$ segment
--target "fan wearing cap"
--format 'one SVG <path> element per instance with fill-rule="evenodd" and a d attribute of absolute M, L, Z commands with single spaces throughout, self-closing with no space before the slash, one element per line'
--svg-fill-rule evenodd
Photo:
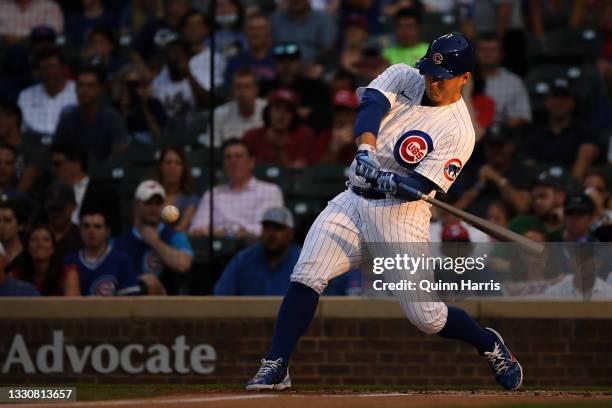
<path fill-rule="evenodd" d="M 297 112 L 298 98 L 296 94 L 287 88 L 281 88 L 271 93 L 268 97 L 268 106 L 264 112 L 264 127 L 257 128 L 245 133 L 243 138 L 253 151 L 257 164 L 273 164 L 285 166 L 291 168 L 301 168 L 313 162 L 313 150 L 316 140 L 314 133 L 310 128 L 302 124 Z"/>
<path fill-rule="evenodd" d="M 565 228 L 563 234 L 563 240 L 566 242 L 593 242 L 594 238 L 590 234 L 590 228 L 595 212 L 595 205 L 593 201 L 588 195 L 582 193 L 568 196 L 565 202 L 564 207 Z"/>
<path fill-rule="evenodd" d="M 331 121 L 329 100 L 324 96 L 329 95 L 328 87 L 325 82 L 306 72 L 306 68 L 301 58 L 302 54 L 301 48 L 298 44 L 290 42 L 282 42 L 273 47 L 273 51 L 276 61 L 277 76 L 272 80 L 261 82 L 261 94 L 267 95 L 276 90 L 283 88 L 287 88 L 294 92 L 298 98 L 298 112 L 300 117 L 311 127 L 316 131 L 320 131 L 329 125 Z"/>
<path fill-rule="evenodd" d="M 247 296 L 278 296 L 285 293 L 290 283 L 289 277 L 299 256 L 301 247 L 293 243 L 294 225 L 293 217 L 290 211 L 284 207 L 272 207 L 265 211 L 261 220 L 262 228 L 262 234 L 259 242 L 241 251 L 233 257 L 215 285 L 214 294 L 230 296 L 238 295 Z"/>
<path fill-rule="evenodd" d="M 418 60 L 426 53 L 428 46 L 427 42 L 421 42 L 421 30 L 422 18 L 417 10 L 408 8 L 401 9 L 394 15 L 395 45 L 388 47 L 383 50 L 383 56 L 389 60 L 391 64 L 403 63 L 414 66 Z"/>
<path fill-rule="evenodd" d="M 314 156 L 315 162 L 340 164 L 349 166 L 355 156 L 356 148 L 354 141 L 353 130 L 354 123 L 358 113 L 359 102 L 354 92 L 347 90 L 340 90 L 334 95 L 333 100 L 334 111 L 332 127 L 323 131 L 317 138 L 315 147 Z"/>
<path fill-rule="evenodd" d="M 519 215 L 509 222 L 508 228 L 520 234 L 523 234 L 532 228 L 541 229 L 547 234 L 547 242 L 558 242 L 563 241 L 563 237 L 562 233 L 564 224 L 563 211 L 564 202 L 566 198 L 566 194 L 563 183 L 560 177 L 553 176 L 546 171 L 538 176 L 532 185 L 531 190 L 531 210 L 530 214 Z"/>
<path fill-rule="evenodd" d="M 115 242 L 115 247 L 130 254 L 135 263 L 137 272 L 141 280 L 146 283 L 149 294 L 188 294 L 182 284 L 184 280 L 183 276 L 190 270 L 193 258 L 193 251 L 186 235 L 181 232 L 174 231 L 171 226 L 161 223 L 161 213 L 166 195 L 163 187 L 155 180 L 145 180 L 139 184 L 134 194 L 133 213 L 133 227 L 131 231 L 117 238 Z"/>
<path fill-rule="evenodd" d="M 596 160 L 602 150 L 602 137 L 599 131 L 588 123 L 574 116 L 575 100 L 570 87 L 566 80 L 557 80 L 551 87 L 546 99 L 546 121 L 531 132 L 525 146 L 524 156 L 528 163 L 534 163 L 552 166 L 561 166 L 571 169 L 572 176 L 581 180 L 586 171 Z"/>

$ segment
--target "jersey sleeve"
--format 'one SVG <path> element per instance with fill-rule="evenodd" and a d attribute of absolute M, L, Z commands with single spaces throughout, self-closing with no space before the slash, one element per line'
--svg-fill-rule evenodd
<path fill-rule="evenodd" d="M 418 165 L 413 171 L 425 177 L 437 185 L 439 192 L 446 193 L 458 176 L 470 157 L 474 147 L 474 132 L 467 129 L 463 131 L 458 130 L 450 133 L 435 141 L 433 149 Z"/>
<path fill-rule="evenodd" d="M 389 101 L 392 109 L 395 106 L 397 95 L 404 91 L 410 94 L 422 83 L 423 79 L 416 69 L 405 64 L 395 64 L 387 69 L 370 83 L 367 87 L 361 87 L 357 89 L 357 95 L 361 98 L 366 89 L 375 89 L 381 92 Z"/>

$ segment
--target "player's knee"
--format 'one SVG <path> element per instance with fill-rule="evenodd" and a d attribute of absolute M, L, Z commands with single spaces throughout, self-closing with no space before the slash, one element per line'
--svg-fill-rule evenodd
<path fill-rule="evenodd" d="M 290 281 L 300 283 L 311 288 L 319 294 L 322 294 L 325 289 L 327 285 L 327 280 L 320 278 L 316 278 L 305 276 L 302 274 L 294 272 L 290 277 Z"/>
<path fill-rule="evenodd" d="M 447 307 L 442 303 L 432 305 L 428 305 L 424 303 L 412 303 L 403 308 L 406 315 L 412 324 L 421 331 L 427 334 L 434 334 L 440 332 L 446 323 L 447 315 Z"/>

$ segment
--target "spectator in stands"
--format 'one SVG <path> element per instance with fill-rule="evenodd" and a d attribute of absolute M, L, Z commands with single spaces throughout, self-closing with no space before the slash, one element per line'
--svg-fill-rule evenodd
<path fill-rule="evenodd" d="M 186 43 L 176 39 L 164 46 L 166 65 L 153 81 L 153 93 L 161 102 L 165 109 L 166 114 L 177 122 L 184 122 L 189 119 L 189 115 L 194 112 L 196 107 L 206 107 L 209 101 L 209 93 L 196 79 L 189 67 L 189 49 Z"/>
<path fill-rule="evenodd" d="M 307 77 L 303 71 L 304 67 L 300 57 L 301 53 L 300 47 L 294 43 L 283 43 L 274 47 L 274 53 L 276 58 L 277 74 L 276 79 L 272 81 L 262 83 L 262 94 L 267 95 L 273 90 L 280 88 L 287 88 L 292 90 L 299 98 L 299 107 L 298 111 L 301 118 L 310 126 L 318 132 L 328 127 L 331 123 L 331 119 L 330 114 L 331 108 L 329 99 L 324 96 L 329 95 L 328 86 L 321 80 Z"/>
<path fill-rule="evenodd" d="M 68 184 L 60 182 L 56 182 L 49 187 L 45 195 L 44 206 L 49 226 L 55 241 L 55 251 L 61 260 L 69 253 L 76 251 L 82 247 L 82 242 L 78 228 L 71 220 L 71 217 L 76 205 L 75 195 L 72 187 Z"/>
<path fill-rule="evenodd" d="M 139 184 L 134 194 L 133 227 L 131 231 L 117 238 L 115 242 L 115 247 L 130 254 L 136 266 L 137 272 L 141 280 L 145 282 L 148 294 L 164 294 L 175 295 L 188 293 L 184 279 L 191 266 L 193 258 L 193 251 L 185 233 L 175 231 L 171 226 L 161 223 L 161 213 L 166 196 L 163 186 L 154 180 L 145 180 Z"/>
<path fill-rule="evenodd" d="M 75 45 L 80 46 L 84 43 L 86 38 L 91 31 L 103 27 L 111 28 L 116 27 L 117 23 L 114 16 L 110 11 L 105 9 L 104 0 L 82 0 L 82 11 L 69 17 L 66 26 L 66 33 L 69 38 Z"/>
<path fill-rule="evenodd" d="M 15 200 L 11 200 L 1 196 L 0 201 L 0 241 L 6 257 L 6 263 L 4 269 L 6 273 L 12 273 L 13 268 L 20 263 L 23 256 L 24 249 L 21 234 L 23 231 L 26 220 L 22 211 L 20 211 L 18 202 Z"/>
<path fill-rule="evenodd" d="M 532 131 L 525 146 L 524 156 L 530 162 L 552 166 L 556 165 L 571 168 L 572 176 L 581 180 L 587 169 L 594 163 L 600 152 L 601 137 L 599 131 L 587 123 L 580 120 L 573 115 L 575 103 L 574 99 L 567 83 L 557 81 L 553 86 L 546 99 L 547 122 Z"/>
<path fill-rule="evenodd" d="M 126 124 L 127 130 L 134 140 L 146 144 L 160 141 L 162 131 L 166 123 L 167 117 L 163 106 L 159 100 L 152 95 L 151 81 L 149 79 L 148 73 L 144 65 L 136 63 L 124 66 L 119 72 L 116 81 L 116 105 Z"/>
<path fill-rule="evenodd" d="M 0 193 L 10 198 L 14 198 L 18 195 L 16 175 L 16 158 L 17 154 L 15 149 L 10 145 L 2 143 L 0 146 Z"/>
<path fill-rule="evenodd" d="M 258 81 L 272 81 L 276 75 L 276 62 L 275 57 L 272 51 L 272 29 L 270 21 L 268 17 L 262 14 L 255 14 L 247 19 L 245 26 L 245 32 L 248 48 L 230 59 L 228 61 L 225 73 L 225 82 L 228 83 L 232 82 L 235 71 L 241 68 L 250 68 Z"/>
<path fill-rule="evenodd" d="M 342 51 L 340 55 L 340 64 L 341 68 L 353 74 L 356 74 L 355 64 L 361 57 L 361 53 L 367 42 L 369 33 L 368 30 L 367 19 L 360 15 L 355 14 L 347 17 L 345 21 L 345 27 Z"/>
<path fill-rule="evenodd" d="M 56 130 L 62 111 L 67 107 L 77 103 L 77 98 L 74 81 L 67 79 L 65 72 L 66 68 L 60 51 L 56 48 L 47 48 L 40 51 L 34 58 L 34 69 L 41 82 L 24 89 L 19 95 L 18 104 L 23 114 L 23 126 L 25 130 L 38 133 L 42 135 L 53 135 Z"/>
<path fill-rule="evenodd" d="M 395 32 L 395 45 L 383 49 L 383 56 L 392 64 L 404 63 L 414 67 L 417 60 L 421 58 L 426 54 L 428 47 L 428 43 L 421 41 L 421 28 L 422 20 L 420 15 L 416 10 L 410 9 L 403 9 L 398 11 L 394 18 Z"/>
<path fill-rule="evenodd" d="M 294 226 L 293 218 L 289 210 L 283 207 L 273 207 L 266 210 L 261 220 L 262 228 L 261 241 L 236 254 L 225 269 L 214 287 L 214 295 L 237 296 L 276 296 L 284 294 L 289 286 L 290 276 L 297 261 L 301 250 L 300 246 L 292 242 L 293 238 Z"/>
<path fill-rule="evenodd" d="M 33 28 L 29 36 L 29 50 L 32 55 L 36 55 L 44 49 L 51 48 L 56 48 L 57 34 L 55 30 L 47 25 L 41 25 Z"/>
<path fill-rule="evenodd" d="M 242 68 L 235 71 L 232 80 L 232 94 L 233 100 L 220 106 L 215 109 L 215 123 L 216 143 L 220 144 L 232 138 L 241 138 L 246 131 L 263 126 L 263 112 L 267 102 L 262 98 L 258 98 L 259 89 L 255 75 L 247 68 Z"/>
<path fill-rule="evenodd" d="M 77 87 L 78 106 L 64 113 L 61 117 L 54 136 L 54 142 L 81 144 L 88 152 L 91 159 L 104 160 L 113 152 L 126 148 L 128 144 L 128 135 L 122 118 L 116 110 L 107 104 L 101 101 L 101 97 L 104 81 L 101 74 L 96 68 L 84 67 L 79 73 L 77 79 Z"/>
<path fill-rule="evenodd" d="M 517 164 L 514 158 L 516 147 L 516 143 L 513 131 L 494 125 L 483 139 L 484 147 L 485 163 L 477 169 L 473 168 L 465 174 L 469 175 L 463 182 L 468 188 L 454 204 L 458 208 L 467 210 L 484 217 L 489 206 L 493 201 L 502 200 L 511 205 L 516 212 L 523 213 L 528 211 L 530 204 L 530 197 L 528 191 L 528 182 L 525 175 L 528 169 Z"/>
<path fill-rule="evenodd" d="M 82 209 L 88 207 L 103 208 L 108 217 L 108 222 L 114 237 L 121 232 L 121 209 L 119 196 L 113 187 L 106 184 L 105 182 L 93 179 L 88 174 L 90 163 L 87 152 L 81 145 L 74 143 L 66 143 L 58 142 L 51 145 L 51 161 L 53 174 L 58 181 L 72 187 L 75 205 L 70 218 L 74 225 L 78 225 L 80 219 L 79 214 Z"/>
<path fill-rule="evenodd" d="M 536 179 L 531 188 L 531 213 L 515 217 L 510 223 L 508 228 L 520 234 L 522 234 L 531 229 L 541 229 L 547 233 L 547 242 L 558 242 L 563 240 L 563 230 L 564 226 L 563 207 L 565 201 L 566 195 L 563 184 L 560 179 L 547 173 L 543 173 Z"/>
<path fill-rule="evenodd" d="M 241 238 L 258 237 L 262 231 L 261 220 L 264 213 L 268 208 L 283 206 L 282 192 L 277 185 L 256 179 L 253 175 L 253 171 L 255 164 L 254 152 L 244 140 L 236 139 L 230 139 L 224 143 L 222 149 L 224 173 L 229 183 L 214 187 L 213 196 L 213 230 L 215 236 L 227 236 Z M 201 236 L 209 234 L 210 205 L 210 192 L 206 191 L 201 199 L 189 231 L 191 235 Z"/>
<path fill-rule="evenodd" d="M 331 128 L 324 131 L 317 137 L 314 154 L 314 159 L 316 162 L 340 164 L 349 166 L 355 157 L 356 151 L 356 146 L 354 138 L 353 129 L 359 106 L 359 102 L 354 92 L 355 91 L 341 90 L 335 94 L 333 101 L 334 108 L 333 117 L 333 123 Z"/>
<path fill-rule="evenodd" d="M 176 231 L 187 231 L 190 225 L 194 214 L 198 205 L 199 199 L 193 192 L 193 181 L 191 173 L 191 168 L 187 160 L 183 150 L 177 147 L 166 147 L 161 151 L 157 166 L 158 180 L 165 190 L 166 198 L 164 205 L 174 205 L 180 211 L 180 218 L 174 223 L 173 228 Z"/>
<path fill-rule="evenodd" d="M 596 170 L 588 170 L 583 179 L 584 193 L 589 196 L 595 205 L 595 213 L 590 228 L 593 232 L 598 228 L 604 226 L 612 225 L 612 209 L 609 208 L 610 197 L 608 177 L 603 172 Z"/>
<path fill-rule="evenodd" d="M 6 272 L 5 268 L 7 264 L 7 258 L 3 248 L 0 247 L 0 297 L 5 297 L 40 296 L 39 292 L 33 284 L 15 278 Z"/>
<path fill-rule="evenodd" d="M 332 76 L 329 83 L 330 97 L 331 99 L 335 95 L 341 90 L 346 90 L 354 93 L 357 86 L 356 81 L 356 77 L 350 72 L 346 70 L 341 68 L 336 71 Z"/>
<path fill-rule="evenodd" d="M 136 42 L 136 49 L 143 58 L 147 65 L 155 70 L 155 68 L 161 68 L 162 61 L 158 60 L 159 48 L 165 45 L 169 34 L 180 30 L 180 22 L 191 6 L 189 0 L 169 0 L 164 2 L 164 12 L 162 18 L 152 20 L 146 23 L 137 35 Z"/>
<path fill-rule="evenodd" d="M 225 59 L 235 56 L 246 48 L 246 38 L 242 31 L 244 20 L 244 8 L 241 1 L 237 0 L 218 0 L 217 3 L 216 15 L 214 20 L 215 28 L 215 40 L 216 46 Z"/>
<path fill-rule="evenodd" d="M 378 45 L 373 44 L 371 45 L 367 45 L 362 51 L 360 59 L 356 61 L 354 66 L 356 71 L 357 83 L 358 86 L 366 86 L 379 75 L 387 69 L 390 65 L 389 61 L 382 56 L 382 51 Z"/>
<path fill-rule="evenodd" d="M 483 137 L 485 133 L 495 122 L 495 101 L 485 93 L 485 82 L 479 67 L 476 67 L 472 73 L 472 80 L 467 83 L 462 89 L 462 96 L 470 114 L 474 128 L 477 143 Z"/>
<path fill-rule="evenodd" d="M 98 26 L 89 31 L 86 37 L 86 43 L 83 52 L 83 59 L 86 61 L 92 61 L 102 67 L 107 74 L 107 80 L 112 80 L 124 64 L 128 61 L 117 52 L 118 42 L 113 30 L 109 27 L 103 26 Z"/>
<path fill-rule="evenodd" d="M 332 52 L 335 45 L 336 37 L 336 29 L 337 25 L 332 21 L 331 16 L 326 14 L 325 12 L 317 11 L 311 9 L 309 0 L 293 0 L 288 3 L 286 10 L 279 10 L 272 15 L 273 36 L 277 43 L 282 41 L 297 43 L 302 51 L 301 57 L 303 61 L 310 62 L 317 60 L 323 60 L 326 55 Z"/>
<path fill-rule="evenodd" d="M 604 254 L 600 253 L 601 249 L 592 245 L 574 245 L 565 249 L 569 255 L 567 264 L 566 265 L 571 273 L 563 278 L 560 282 L 548 288 L 544 293 L 544 297 L 548 298 L 577 299 L 591 300 L 592 299 L 604 299 L 608 300 L 612 299 L 612 286 L 607 283 L 597 275 L 602 266 Z"/>
<path fill-rule="evenodd" d="M 590 232 L 590 228 L 595 212 L 595 205 L 591 198 L 585 194 L 581 193 L 568 196 L 564 205 L 564 210 L 565 228 L 563 232 L 563 240 L 566 242 L 593 242 L 594 240 Z"/>
<path fill-rule="evenodd" d="M 61 256 L 57 251 L 57 246 L 50 228 L 45 225 L 36 225 L 32 229 L 28 237 L 23 255 L 12 271 L 13 276 L 24 281 L 34 284 L 42 295 L 49 296 L 62 296 L 66 294 L 66 290 L 72 290 L 74 287 L 74 276 L 68 278 L 63 269 Z"/>
<path fill-rule="evenodd" d="M 297 112 L 298 100 L 296 95 L 291 90 L 283 88 L 271 93 L 268 97 L 268 105 L 264 114 L 264 127 L 253 129 L 244 134 L 243 139 L 253 151 L 255 159 L 258 164 L 276 164 L 291 168 L 301 168 L 313 162 L 313 155 L 316 139 L 313 132 L 309 127 L 302 125 Z"/>
<path fill-rule="evenodd" d="M 529 1 L 529 7 L 528 11 L 530 20 L 531 30 L 534 35 L 544 41 L 547 33 L 555 31 L 580 28 L 583 24 L 589 7 L 588 1 L 581 0 L 563 1 L 537 0 Z"/>
<path fill-rule="evenodd" d="M 80 225 L 81 238 L 84 244 L 83 249 L 68 255 L 64 260 L 64 269 L 78 275 L 79 286 L 73 295 L 90 296 L 139 295 L 141 291 L 133 260 L 130 255 L 118 249 L 114 248 L 109 244 L 110 228 L 102 211 L 90 208 L 81 212 Z"/>
<path fill-rule="evenodd" d="M 0 2 L 0 34 L 6 42 L 10 43 L 20 41 L 29 35 L 33 28 L 44 24 L 50 26 L 57 32 L 63 32 L 64 26 L 64 19 L 61 9 L 54 1 L 46 0 L 4 0 Z"/>
<path fill-rule="evenodd" d="M 560 282 L 566 275 L 561 272 L 553 255 L 554 253 L 549 246 L 545 246 L 543 253 L 536 256 L 522 251 L 515 254 L 518 256 L 511 256 L 508 262 L 508 271 L 511 278 L 503 283 L 503 289 L 504 293 L 510 296 L 531 296 L 543 294 L 549 287 Z M 543 230 L 537 229 L 529 229 L 522 235 L 533 241 L 542 243 L 546 242 L 547 238 L 546 234 Z"/>
<path fill-rule="evenodd" d="M 449 13 L 453 11 L 455 0 L 423 0 L 425 1 L 417 0 L 385 0 L 383 3 L 382 12 L 387 20 L 392 20 L 395 15 L 401 10 L 406 9 L 412 9 L 422 15 L 424 11 L 436 13 L 442 12 Z"/>
<path fill-rule="evenodd" d="M 482 71 L 485 81 L 485 93 L 495 100 L 496 118 L 496 122 L 511 127 L 518 127 L 532 120 L 530 103 L 527 91 L 523 82 L 519 77 L 500 66 L 502 56 L 501 41 L 498 35 L 494 33 L 483 33 L 478 40 L 476 50 L 477 61 Z"/>
<path fill-rule="evenodd" d="M 513 217 L 515 211 L 507 202 L 499 200 L 501 201 L 494 201 L 490 203 L 487 209 L 486 218 L 491 222 L 502 227 L 507 228 L 510 221 Z"/>
<path fill-rule="evenodd" d="M 204 12 L 194 9 L 192 9 L 185 14 L 181 21 L 181 36 L 190 49 L 189 69 L 202 88 L 207 91 L 211 90 L 210 76 L 211 52 L 210 47 L 206 45 L 206 40 L 210 36 L 211 22 L 209 18 Z M 223 75 L 226 63 L 225 58 L 220 54 L 216 54 L 214 58 L 214 68 L 215 76 L 213 86 L 218 87 L 223 86 Z"/>
<path fill-rule="evenodd" d="M 21 110 L 17 104 L 13 103 L 0 103 L 0 144 L 4 145 L 13 150 L 15 165 L 15 173 L 17 181 L 17 190 L 21 192 L 30 192 L 41 177 L 47 160 L 41 148 L 25 140 L 21 132 L 22 122 L 22 117 Z"/>
<path fill-rule="evenodd" d="M 367 20 L 370 34 L 376 36 L 383 34 L 382 29 L 382 24 L 384 20 L 381 17 L 381 6 L 386 0 L 382 1 L 372 0 L 345 0 L 341 2 L 339 14 L 340 26 L 344 26 L 347 16 L 355 15 L 355 14 L 363 16 Z M 413 1 L 401 1 L 405 7 L 411 7 L 417 3 L 417 0 Z"/>

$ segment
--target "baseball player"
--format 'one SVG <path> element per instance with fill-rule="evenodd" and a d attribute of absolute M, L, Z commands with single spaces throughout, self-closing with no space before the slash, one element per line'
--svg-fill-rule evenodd
<path fill-rule="evenodd" d="M 455 180 L 472 153 L 475 141 L 474 129 L 460 90 L 470 80 L 474 62 L 474 48 L 464 36 L 454 33 L 441 36 L 431 43 L 425 56 L 416 63 L 417 70 L 404 64 L 393 65 L 365 87 L 357 90 L 360 106 L 354 132 L 358 148 L 348 189 L 334 198 L 316 219 L 307 235 L 303 249 L 291 277 L 291 283 L 280 308 L 270 351 L 262 361 L 259 371 L 246 385 L 246 389 L 284 389 L 291 386 L 288 370 L 289 359 L 299 339 L 306 331 L 315 313 L 319 297 L 329 280 L 360 264 L 362 246 L 377 243 L 425 243 L 429 241 L 430 206 L 398 186 L 407 185 L 433 197 L 436 191 L 446 192 Z M 440 301 L 423 301 L 405 294 L 399 298 L 403 310 L 411 323 L 423 332 L 470 343 L 487 361 L 497 381 L 507 390 L 516 390 L 522 383 L 522 368 L 495 330 L 479 326 L 461 309 L 447 305 Z"/>

